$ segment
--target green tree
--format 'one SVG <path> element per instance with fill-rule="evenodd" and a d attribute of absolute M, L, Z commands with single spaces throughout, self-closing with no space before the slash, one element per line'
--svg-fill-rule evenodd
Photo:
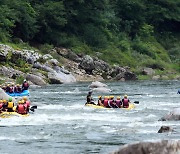
<path fill-rule="evenodd" d="M 149 1 L 147 0 L 146 3 L 147 7 L 146 12 L 146 19 L 149 24 L 154 25 L 155 29 L 157 32 L 168 31 L 179 31 L 180 21 L 180 1 L 172 0 L 153 0 Z"/>
<path fill-rule="evenodd" d="M 128 33 L 133 39 L 138 32 L 140 28 L 144 24 L 145 20 L 145 16 L 144 13 L 146 8 L 144 2 L 144 0 L 127 0 L 129 1 L 123 0 L 117 0 L 115 11 L 117 18 L 119 18 L 119 29 L 120 31 Z"/>
<path fill-rule="evenodd" d="M 108 27 L 110 19 L 110 17 L 108 13 L 109 9 L 109 0 L 94 0 L 90 1 L 86 0 L 71 0 L 67 1 L 64 1 L 65 8 L 68 16 L 67 15 L 67 20 L 66 31 L 69 32 L 69 31 L 78 36 L 86 43 L 91 46 L 102 47 L 107 44 L 108 36 L 108 31 L 109 31 Z"/>
<path fill-rule="evenodd" d="M 0 4 L 0 41 L 6 41 L 10 38 L 12 30 L 12 28 L 14 27 L 15 17 L 16 19 L 14 12 L 13 14 L 14 10 L 10 8 L 4 3 L 3 2 L 5 1 L 1 1 Z"/>
<path fill-rule="evenodd" d="M 48 43 L 58 45 L 60 44 L 60 39 L 63 29 L 67 22 L 66 19 L 66 14 L 64 8 L 63 2 L 61 1 L 56 2 L 56 1 L 47 1 L 43 3 L 35 6 L 36 10 L 38 13 L 38 24 L 39 30 L 37 34 L 35 39 L 40 42 L 43 43 Z"/>
<path fill-rule="evenodd" d="M 37 28 L 36 21 L 37 13 L 35 11 L 32 7 L 30 3 L 29 3 L 24 0 L 17 0 L 19 1 L 14 0 L 10 0 L 10 7 L 14 9 L 15 10 L 16 18 L 15 22 L 15 26 L 13 30 L 13 35 L 16 37 L 20 38 L 25 41 L 28 41 L 32 39 L 37 31 L 38 26 Z"/>

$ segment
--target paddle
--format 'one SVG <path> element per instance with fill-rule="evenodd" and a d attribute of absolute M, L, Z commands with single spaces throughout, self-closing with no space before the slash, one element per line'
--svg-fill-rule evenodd
<path fill-rule="evenodd" d="M 135 104 L 139 104 L 139 101 L 134 101 Z"/>
<path fill-rule="evenodd" d="M 35 106 L 33 106 L 30 108 L 36 109 L 37 109 L 37 108 L 36 104 Z"/>
<path fill-rule="evenodd" d="M 33 106 L 29 109 L 33 112 L 35 111 L 36 108 L 37 110 L 37 106 Z"/>

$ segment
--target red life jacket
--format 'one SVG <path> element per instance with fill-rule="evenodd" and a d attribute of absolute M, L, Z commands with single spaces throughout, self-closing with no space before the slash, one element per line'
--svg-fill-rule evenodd
<path fill-rule="evenodd" d="M 18 112 L 20 114 L 26 114 L 27 112 L 26 113 L 25 106 L 23 104 L 19 104 L 18 107 L 17 113 Z"/>
<path fill-rule="evenodd" d="M 124 99 L 123 103 L 123 107 L 128 108 L 129 107 L 129 103 L 128 99 Z"/>
<path fill-rule="evenodd" d="M 30 101 L 26 101 L 25 105 L 28 107 L 30 107 Z"/>
<path fill-rule="evenodd" d="M 104 99 L 104 106 L 107 107 L 108 107 L 108 99 Z"/>
<path fill-rule="evenodd" d="M 121 100 L 116 100 L 116 105 L 119 107 L 121 107 L 122 103 Z"/>
<path fill-rule="evenodd" d="M 29 86 L 27 82 L 25 82 L 23 86 L 26 88 L 28 88 L 28 86 Z"/>

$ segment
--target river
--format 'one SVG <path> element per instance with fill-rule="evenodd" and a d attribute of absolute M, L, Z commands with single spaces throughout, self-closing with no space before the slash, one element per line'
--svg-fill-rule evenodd
<path fill-rule="evenodd" d="M 89 90 L 88 85 L 91 83 L 77 83 L 73 84 L 51 85 L 40 88 L 30 88 L 30 100 L 32 101 L 32 105 L 37 105 L 38 109 L 28 117 L 16 117 L 4 119 L 0 119 L 0 127 L 1 132 L 0 137 L 0 153 L 9 154 L 11 153 L 16 154 L 34 153 L 32 154 L 65 154 L 108 153 L 118 149 L 121 145 L 143 141 L 152 141 L 162 139 L 180 139 L 180 121 L 157 121 L 163 116 L 173 109 L 179 107 L 180 107 L 180 95 L 177 94 L 177 91 L 180 87 L 180 81 L 133 81 L 128 82 L 105 82 L 112 91 L 109 95 L 122 96 L 126 93 L 132 102 L 139 101 L 139 105 L 136 103 L 136 108 L 132 110 L 116 109 L 96 109 L 84 106 L 86 100 L 86 96 Z M 162 125 L 172 126 L 175 132 L 158 134 L 157 132 Z M 97 100 L 99 93 L 93 93 L 93 98 Z"/>

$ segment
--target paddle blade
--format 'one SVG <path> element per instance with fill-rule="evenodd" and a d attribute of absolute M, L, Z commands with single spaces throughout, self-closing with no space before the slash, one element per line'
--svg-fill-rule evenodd
<path fill-rule="evenodd" d="M 135 104 L 139 104 L 139 101 L 134 101 Z"/>
<path fill-rule="evenodd" d="M 31 111 L 34 112 L 34 108 L 30 108 Z"/>
<path fill-rule="evenodd" d="M 37 106 L 33 106 L 30 108 L 34 109 L 37 109 Z"/>

